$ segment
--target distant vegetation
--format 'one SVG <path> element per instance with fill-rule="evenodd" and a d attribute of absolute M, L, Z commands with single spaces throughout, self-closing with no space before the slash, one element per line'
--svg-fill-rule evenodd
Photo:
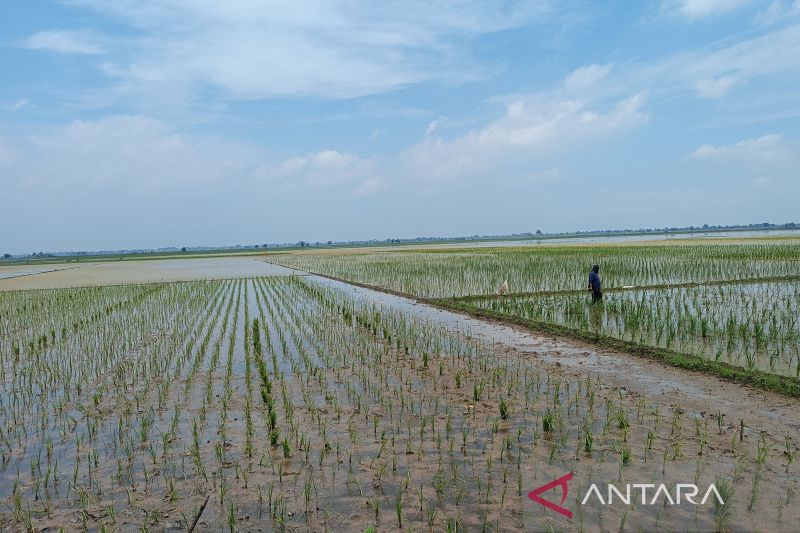
<path fill-rule="evenodd" d="M 587 230 L 547 233 L 538 228 L 535 232 L 523 232 L 510 234 L 488 235 L 421 237 L 339 241 L 332 240 L 311 242 L 303 240 L 295 242 L 218 246 L 192 246 L 92 251 L 60 251 L 47 253 L 41 252 L 17 255 L 16 259 L 29 260 L 48 258 L 94 258 L 110 256 L 131 255 L 139 256 L 196 253 L 222 253 L 256 251 L 260 249 L 290 250 L 300 248 L 348 247 L 471 242 L 485 242 L 505 240 L 519 240 L 573 238 L 610 236 L 674 234 L 703 232 L 703 233 L 739 231 L 791 230 L 800 229 L 797 223 L 793 222 L 777 224 L 765 222 L 745 225 L 710 225 L 679 227 Z"/>

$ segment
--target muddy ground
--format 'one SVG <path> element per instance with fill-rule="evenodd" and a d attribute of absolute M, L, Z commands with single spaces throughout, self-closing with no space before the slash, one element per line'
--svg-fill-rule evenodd
<path fill-rule="evenodd" d="M 174 381 L 155 370 L 120 389 L 109 373 L 95 384 L 108 392 L 97 402 L 86 392 L 68 408 L 77 423 L 54 444 L 63 461 L 59 481 L 45 490 L 33 484 L 26 461 L 36 457 L 35 424 L 28 433 L 27 450 L 3 456 L 2 481 L 5 485 L 0 527 L 5 530 L 185 530 L 208 496 L 197 530 L 274 531 L 456 530 L 603 531 L 796 531 L 800 518 L 797 504 L 800 415 L 797 401 L 639 359 L 441 310 L 414 301 L 310 276 L 308 283 L 346 292 L 345 300 L 328 292 L 314 293 L 280 281 L 227 285 L 216 312 L 231 316 L 229 321 L 203 319 L 210 347 L 187 355 L 196 370 Z M 676 484 L 697 484 L 703 494 L 710 483 L 731 485 L 727 507 L 666 502 L 600 505 L 596 499 L 581 503 L 592 482 L 606 495 L 606 484 L 663 483 L 674 496 Z M 271 445 L 268 411 L 261 388 L 250 327 L 255 316 L 270 334 L 260 333 L 281 438 Z M 563 507 L 573 514 L 571 519 L 530 500 L 529 491 L 572 472 Z M 30 522 L 21 521 L 10 488 L 15 479 L 21 484 L 19 508 L 30 511 Z M 146 332 L 141 346 L 170 336 Z M 558 505 L 563 494 L 555 489 L 542 496 Z M 137 435 L 152 412 L 152 430 L 142 438 Z M 100 437 L 80 435 L 85 423 Z M 84 456 L 73 476 L 71 457 Z M 248 437 L 248 403 L 252 409 L 251 441 Z M 381 306 L 382 320 L 374 318 L 372 304 Z M 390 321 L 392 311 L 407 318 Z M 421 322 L 409 328 L 412 316 Z"/>

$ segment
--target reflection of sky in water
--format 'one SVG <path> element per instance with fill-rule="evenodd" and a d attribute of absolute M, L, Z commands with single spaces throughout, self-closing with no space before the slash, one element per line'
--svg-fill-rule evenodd
<path fill-rule="evenodd" d="M 266 262 L 256 257 L 221 257 L 219 258 L 186 258 L 92 262 L 64 265 L 20 266 L 12 271 L 0 272 L 0 289 L 40 289 L 137 283 L 183 281 L 206 279 L 242 278 L 261 276 L 282 276 L 296 274 L 295 270 Z"/>
<path fill-rule="evenodd" d="M 17 277 L 43 273 L 48 272 L 60 269 L 54 269 L 51 265 L 46 267 L 26 267 L 25 270 L 0 271 L 0 279 L 7 279 Z"/>

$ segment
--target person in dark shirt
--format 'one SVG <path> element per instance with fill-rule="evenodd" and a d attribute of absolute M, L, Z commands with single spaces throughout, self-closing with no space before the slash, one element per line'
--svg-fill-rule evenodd
<path fill-rule="evenodd" d="M 597 302 L 602 300 L 601 280 L 599 274 L 599 265 L 594 265 L 589 275 L 588 282 L 588 289 L 592 291 L 592 303 Z"/>

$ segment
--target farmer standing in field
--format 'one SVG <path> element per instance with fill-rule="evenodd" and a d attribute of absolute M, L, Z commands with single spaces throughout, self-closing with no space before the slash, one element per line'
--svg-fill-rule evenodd
<path fill-rule="evenodd" d="M 589 275 L 588 280 L 588 289 L 592 291 L 592 302 L 594 303 L 602 300 L 601 280 L 599 274 L 599 265 L 594 265 Z"/>

